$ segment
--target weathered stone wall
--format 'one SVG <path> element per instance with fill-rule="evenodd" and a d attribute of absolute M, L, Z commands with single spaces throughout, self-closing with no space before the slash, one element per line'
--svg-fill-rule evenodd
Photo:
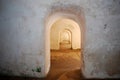
<path fill-rule="evenodd" d="M 84 12 L 84 13 L 86 20 L 85 34 L 85 38 L 83 42 L 84 43 L 83 50 L 83 60 L 84 62 L 82 70 L 84 76 L 89 78 L 92 77 L 104 78 L 109 77 L 109 78 L 116 77 L 120 77 L 120 66 L 119 68 L 120 62 L 120 35 L 119 37 L 120 31 L 120 26 L 119 28 L 120 20 L 120 1 L 118 0 L 42 0 L 0 0 L 0 73 L 5 74 L 11 75 L 26 76 L 42 77 L 46 75 L 45 68 L 45 62 L 46 64 L 45 57 L 45 24 L 46 16 L 48 16 L 50 11 L 59 9 L 59 11 L 65 10 L 65 6 L 66 7 L 70 7 L 71 9 L 71 10 L 66 10 L 72 12 L 73 9 L 74 13 L 79 13 L 80 9 L 79 10 L 80 6 Z M 73 6 L 78 6 L 78 8 L 73 8 Z"/>
<path fill-rule="evenodd" d="M 120 1 L 118 0 L 100 0 L 98 1 L 92 0 L 87 2 L 85 7 L 86 25 L 86 37 L 85 41 L 84 56 L 84 64 L 85 68 L 83 71 L 85 76 L 88 77 L 98 77 L 102 78 L 109 77 L 120 77 L 120 66 L 119 68 L 120 62 L 119 64 L 120 58 L 120 35 L 119 37 L 120 31 Z"/>
<path fill-rule="evenodd" d="M 46 8 L 39 4 L 43 4 L 39 1 L 35 0 L 36 1 L 24 0 L 0 0 L 0 73 L 10 75 L 24 76 L 39 77 L 45 76 L 44 64 L 45 62 L 44 55 L 45 51 L 44 44 L 44 14 L 46 10 Z"/>

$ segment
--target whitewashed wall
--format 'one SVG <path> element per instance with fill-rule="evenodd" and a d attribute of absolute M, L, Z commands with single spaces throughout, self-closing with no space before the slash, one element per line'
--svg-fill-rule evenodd
<path fill-rule="evenodd" d="M 50 10 L 53 9 L 52 6 L 57 6 L 63 8 L 68 6 L 69 7 L 73 5 L 81 6 L 84 10 L 85 15 L 86 19 L 85 38 L 83 50 L 84 51 L 83 56 L 84 63 L 84 67 L 82 70 L 84 76 L 89 78 L 91 77 L 104 78 L 108 77 L 111 78 L 116 77 L 120 77 L 120 66 L 119 68 L 120 62 L 120 35 L 119 37 L 120 31 L 120 1 L 118 0 L 0 0 L 0 73 L 5 74 L 11 75 L 26 76 L 42 77 L 46 75 L 45 66 L 46 63 L 49 62 L 45 56 L 45 25 L 44 22 L 46 18 L 45 18 L 49 13 Z M 79 8 L 76 8 L 76 13 L 79 12 Z M 35 69 L 38 69 L 41 68 L 41 71 L 37 70 Z M 49 68 L 47 65 L 47 70 L 48 72 Z"/>
<path fill-rule="evenodd" d="M 40 77 L 45 76 L 45 68 L 44 70 L 45 65 L 45 61 L 44 56 L 45 52 L 44 43 L 44 26 L 43 21 L 44 23 L 44 18 L 46 10 L 46 8 L 39 4 L 43 4 L 38 0 L 32 1 L 34 0 L 0 0 L 0 40 L 0 73 L 11 75 L 23 76 Z M 36 70 L 39 69 L 41 68 L 41 72 Z"/>

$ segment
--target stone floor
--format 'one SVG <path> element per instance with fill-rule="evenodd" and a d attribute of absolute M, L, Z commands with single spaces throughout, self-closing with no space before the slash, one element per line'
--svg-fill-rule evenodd
<path fill-rule="evenodd" d="M 80 69 L 81 65 L 80 50 L 60 50 L 58 51 L 51 51 L 51 66 L 50 71 L 47 77 L 46 76 L 46 80 L 57 80 L 63 73 L 78 69 Z"/>

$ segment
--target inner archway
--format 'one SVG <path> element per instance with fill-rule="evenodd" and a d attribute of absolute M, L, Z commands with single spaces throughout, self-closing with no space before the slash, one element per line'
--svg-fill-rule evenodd
<path fill-rule="evenodd" d="M 64 30 L 60 32 L 60 39 L 59 46 L 60 44 L 60 49 L 71 49 L 72 48 L 71 45 L 71 40 L 72 34 L 69 30 L 65 29 Z"/>
<path fill-rule="evenodd" d="M 79 26 L 74 20 L 66 18 L 62 18 L 57 20 L 51 25 L 50 32 L 50 49 L 53 50 L 59 50 L 60 48 L 60 43 L 64 43 L 63 44 L 67 43 L 71 43 L 71 48 L 74 49 L 80 49 L 81 47 L 81 31 Z"/>

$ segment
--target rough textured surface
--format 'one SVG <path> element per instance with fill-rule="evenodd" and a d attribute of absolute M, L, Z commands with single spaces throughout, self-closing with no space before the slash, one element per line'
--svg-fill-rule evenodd
<path fill-rule="evenodd" d="M 75 12 L 76 14 L 80 12 L 80 7 L 82 7 L 84 11 L 86 19 L 85 37 L 84 46 L 82 46 L 84 53 L 81 54 L 83 54 L 84 66 L 82 70 L 82 73 L 83 71 L 85 77 L 90 78 L 95 77 L 100 78 L 104 78 L 108 77 L 109 78 L 120 77 L 120 66 L 119 68 L 120 62 L 120 35 L 119 37 L 120 31 L 120 1 L 118 0 L 42 0 L 44 1 L 38 0 L 0 0 L 0 73 L 4 74 L 22 76 L 27 76 L 42 77 L 46 75 L 45 72 L 45 43 L 44 45 L 45 31 L 44 33 L 45 28 L 44 23 L 46 15 L 48 15 L 50 10 L 52 9 L 56 9 L 56 12 L 59 8 L 59 11 L 63 11 L 68 8 L 63 8 L 66 7 L 70 7 L 71 9 L 65 11 L 69 11 L 69 13 Z M 41 72 L 32 72 L 39 67 L 41 68 Z M 78 8 L 73 6 L 75 5 L 79 7 Z M 82 23 L 82 21 L 79 22 Z"/>
<path fill-rule="evenodd" d="M 44 51 L 44 41 L 43 34 L 44 36 L 43 19 L 43 15 L 45 15 L 40 13 L 45 11 L 45 9 L 43 8 L 40 7 L 42 6 L 35 6 L 33 5 L 38 5 L 37 2 L 38 1 L 33 1 L 15 0 L 10 0 L 12 1 L 6 0 L 0 0 L 1 7 L 0 12 L 0 73 L 10 75 L 22 76 L 41 77 L 45 75 L 44 72 L 44 56 L 43 56 L 45 52 Z M 38 67 L 41 68 L 41 72 L 33 71 L 33 69 L 37 69 Z M 39 7 L 39 12 L 38 10 Z M 40 2 L 39 3 L 40 5 Z"/>
<path fill-rule="evenodd" d="M 93 0 L 92 1 L 88 1 L 90 4 L 86 5 L 86 26 L 86 38 L 85 42 L 84 57 L 85 66 L 84 73 L 87 77 L 99 77 L 103 78 L 108 77 L 120 77 L 120 66 L 119 68 L 120 62 L 119 64 L 120 58 L 120 35 L 119 37 L 120 31 L 120 24 L 119 26 L 120 20 L 120 2 L 116 0 L 102 0 L 93 2 L 96 4 L 89 5 L 92 3 Z"/>

